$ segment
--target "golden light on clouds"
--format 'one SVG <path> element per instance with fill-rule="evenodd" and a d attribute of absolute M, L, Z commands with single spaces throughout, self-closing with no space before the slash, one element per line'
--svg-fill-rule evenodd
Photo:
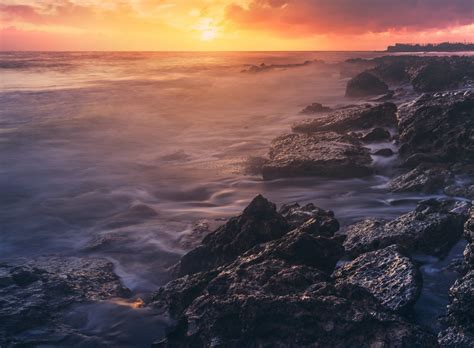
<path fill-rule="evenodd" d="M 329 50 L 382 49 L 394 42 L 428 42 L 472 40 L 474 36 L 473 11 L 474 2 L 470 0 L 437 0 L 435 7 L 431 0 L 418 0 L 416 10 L 412 6 L 412 0 L 367 0 L 361 1 L 341 0 L 135 0 L 2 0 L 0 4 L 0 48 L 4 50 L 181 50 Z"/>

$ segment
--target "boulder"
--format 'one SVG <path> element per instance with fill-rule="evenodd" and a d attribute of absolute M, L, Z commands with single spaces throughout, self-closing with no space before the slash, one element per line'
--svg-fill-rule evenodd
<path fill-rule="evenodd" d="M 61 312 L 69 306 L 83 302 L 104 300 L 115 297 L 130 297 L 130 291 L 122 285 L 119 278 L 113 271 L 113 264 L 107 260 L 94 258 L 58 257 L 41 257 L 36 259 L 20 259 L 12 260 L 7 263 L 0 263 L 0 342 L 8 346 L 11 342 L 15 341 L 14 337 L 25 331 L 47 326 L 54 330 L 58 323 Z"/>
<path fill-rule="evenodd" d="M 385 129 L 380 127 L 377 127 L 362 135 L 361 140 L 364 142 L 376 142 L 385 141 L 390 139 L 391 135 L 389 131 Z"/>
<path fill-rule="evenodd" d="M 468 203 L 464 203 L 447 200 L 430 199 L 420 203 L 415 210 L 405 214 L 392 221 L 388 221 L 377 219 L 366 219 L 348 227 L 346 231 L 347 238 L 344 242 L 344 248 L 349 255 L 356 256 L 362 253 L 379 249 L 395 244 L 408 253 L 415 251 L 437 256 L 446 254 L 459 239 L 463 232 L 463 225 L 467 218 Z"/>
<path fill-rule="evenodd" d="M 300 133 L 308 133 L 328 131 L 343 133 L 360 129 L 369 129 L 375 127 L 394 127 L 398 124 L 396 115 L 397 107 L 392 103 L 385 103 L 373 106 L 369 104 L 358 106 L 353 106 L 335 111 L 324 117 L 320 117 L 296 123 L 292 127 L 292 131 Z"/>
<path fill-rule="evenodd" d="M 232 261 L 238 256 L 258 244 L 266 242 L 280 237 L 289 231 L 289 226 L 286 220 L 276 210 L 276 206 L 258 194 L 246 208 L 241 215 L 230 219 L 227 223 L 205 237 L 200 245 L 183 256 L 181 260 L 175 268 L 175 272 L 179 276 L 205 271 L 212 269 Z"/>
<path fill-rule="evenodd" d="M 389 310 L 396 312 L 405 312 L 411 308 L 418 298 L 421 291 L 422 283 L 422 277 L 416 266 L 406 257 L 399 252 L 397 246 L 392 245 L 383 249 L 363 254 L 358 257 L 353 261 L 336 270 L 333 276 L 336 280 L 336 284 L 341 282 L 348 283 L 359 286 L 365 289 L 381 302 L 381 304 Z"/>
<path fill-rule="evenodd" d="M 373 152 L 373 155 L 385 157 L 390 157 L 394 155 L 394 153 L 392 149 L 388 148 L 383 148 L 385 149 L 376 150 L 378 151 Z"/>
<path fill-rule="evenodd" d="M 343 252 L 340 237 L 331 237 L 333 226 L 318 223 L 312 218 L 299 227 L 276 240 L 255 246 L 231 263 L 214 271 L 198 273 L 171 282 L 156 294 L 151 305 L 161 308 L 172 304 L 173 311 L 169 311 L 176 319 L 176 325 L 170 329 L 166 339 L 156 343 L 154 347 L 181 347 L 210 346 L 214 347 L 315 346 L 346 347 L 348 342 L 360 347 L 387 346 L 403 347 L 407 346 L 428 347 L 437 345 L 435 337 L 380 305 L 378 300 L 364 288 L 347 282 L 332 283 L 330 275 Z M 320 228 L 309 228 L 315 223 Z"/>
<path fill-rule="evenodd" d="M 362 72 L 353 78 L 347 83 L 346 92 L 346 97 L 364 97 L 374 95 L 379 95 L 384 94 L 388 92 L 388 88 L 387 84 L 382 81 L 374 75 L 368 72 Z"/>
<path fill-rule="evenodd" d="M 421 165 L 407 173 L 397 177 L 390 182 L 389 187 L 391 192 L 411 192 L 434 193 L 440 191 L 452 182 L 453 182 L 454 176 L 449 170 L 441 167 Z"/>
<path fill-rule="evenodd" d="M 297 202 L 292 204 L 285 204 L 280 208 L 279 212 L 287 221 L 291 229 L 297 228 L 307 222 L 308 220 L 313 219 L 317 222 L 319 228 L 327 234 L 324 236 L 331 236 L 339 230 L 339 224 L 332 211 L 327 211 L 317 207 L 314 204 L 310 203 L 304 206 L 300 206 Z M 310 226 L 315 227 L 315 224 L 310 224 L 306 226 Z"/>
<path fill-rule="evenodd" d="M 312 103 L 312 104 L 304 108 L 301 112 L 303 114 L 313 114 L 327 112 L 331 111 L 331 108 L 321 105 L 323 104 L 317 103 Z"/>
<path fill-rule="evenodd" d="M 401 146 L 400 153 L 405 159 L 415 155 L 423 156 L 427 154 L 437 162 L 465 164 L 471 164 L 474 157 L 474 113 L 474 94 L 471 90 L 464 92 L 451 92 L 443 94 L 424 94 L 413 102 L 404 105 L 399 108 L 399 127 Z"/>
<path fill-rule="evenodd" d="M 288 177 L 318 176 L 322 177 L 339 178 L 364 177 L 372 174 L 373 170 L 371 166 L 372 161 L 369 150 L 363 147 L 355 138 L 348 136 L 342 136 L 335 133 L 311 134 L 312 135 L 300 134 L 289 134 L 278 137 L 273 141 L 269 152 L 268 159 L 263 166 L 262 173 L 264 179 L 272 179 Z"/>

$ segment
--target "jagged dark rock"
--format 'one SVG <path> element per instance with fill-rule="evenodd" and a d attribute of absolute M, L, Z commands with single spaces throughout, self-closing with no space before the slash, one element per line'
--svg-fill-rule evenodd
<path fill-rule="evenodd" d="M 388 92 L 388 88 L 387 84 L 382 81 L 374 75 L 368 72 L 362 72 L 353 78 L 347 83 L 346 92 L 346 97 L 363 97 L 367 96 L 384 94 Z"/>
<path fill-rule="evenodd" d="M 201 245 L 184 255 L 175 269 L 176 274 L 180 276 L 208 270 L 212 269 L 232 261 L 239 255 L 260 243 L 266 242 L 280 237 L 289 231 L 289 226 L 285 219 L 276 211 L 276 206 L 259 195 L 253 200 L 240 216 L 231 218 L 227 223 L 205 237 L 202 241 Z"/>
<path fill-rule="evenodd" d="M 435 193 L 440 191 L 448 185 L 453 182 L 454 176 L 450 171 L 442 167 L 436 166 L 427 166 L 421 165 L 405 174 L 397 177 L 390 182 L 390 190 L 393 192 L 412 192 Z"/>
<path fill-rule="evenodd" d="M 468 203 L 459 203 L 449 200 L 440 200 L 430 199 L 419 204 L 415 210 L 403 215 L 396 219 L 388 222 L 380 219 L 366 219 L 348 227 L 346 231 L 347 238 L 344 242 L 345 251 L 350 255 L 356 256 L 362 253 L 379 249 L 395 244 L 408 252 L 418 251 L 432 255 L 444 255 L 459 239 L 463 232 L 463 225 L 467 217 Z"/>
<path fill-rule="evenodd" d="M 380 127 L 376 127 L 368 132 L 366 134 L 362 135 L 361 140 L 365 142 L 377 142 L 381 141 L 388 140 L 390 139 L 391 135 L 389 131 L 385 129 Z"/>
<path fill-rule="evenodd" d="M 293 132 L 308 133 L 328 131 L 343 133 L 360 129 L 368 129 L 374 127 L 395 127 L 397 124 L 396 112 L 398 108 L 392 103 L 384 103 L 374 106 L 369 104 L 365 104 L 361 106 L 353 106 L 335 111 L 324 117 L 317 118 L 299 122 L 292 126 Z"/>
<path fill-rule="evenodd" d="M 470 164 L 474 156 L 474 116 L 474 94 L 471 90 L 464 92 L 451 92 L 443 94 L 425 94 L 413 102 L 404 105 L 399 108 L 399 128 L 401 145 L 400 154 L 405 158 L 419 154 L 426 157 L 427 153 L 434 161 L 447 163 Z"/>
<path fill-rule="evenodd" d="M 321 230 L 326 232 L 326 236 L 331 236 L 339 230 L 339 223 L 334 216 L 334 212 L 324 210 L 315 206 L 314 204 L 310 203 L 304 206 L 300 206 L 297 202 L 292 204 L 285 204 L 280 208 L 279 212 L 288 222 L 291 230 L 305 224 L 308 220 L 312 219 L 319 224 L 318 228 L 323 227 Z M 315 227 L 315 224 L 310 224 L 306 227 L 310 226 Z"/>
<path fill-rule="evenodd" d="M 71 305 L 89 301 L 97 301 L 115 297 L 130 297 L 130 291 L 122 285 L 119 278 L 113 271 L 113 264 L 107 260 L 94 258 L 58 257 L 41 257 L 36 259 L 18 259 L 12 260 L 7 263 L 0 263 L 0 343 L 7 345 L 16 341 L 15 336 L 19 335 L 24 331 L 35 328 L 48 326 L 55 327 L 62 311 Z"/>
<path fill-rule="evenodd" d="M 271 179 L 287 177 L 318 176 L 336 178 L 362 177 L 370 175 L 374 172 L 370 165 L 372 161 L 369 150 L 363 147 L 356 138 L 348 136 L 342 136 L 335 133 L 321 133 L 312 135 L 300 134 L 291 134 L 280 136 L 273 141 L 269 153 L 269 158 L 264 165 L 262 169 L 262 174 L 264 179 Z"/>
<path fill-rule="evenodd" d="M 381 149 L 374 152 L 373 155 L 375 155 L 385 157 L 390 157 L 394 155 L 394 153 L 392 149 L 388 148 L 383 148 L 385 149 Z"/>
<path fill-rule="evenodd" d="M 164 287 L 154 296 L 151 305 L 166 310 L 178 321 L 169 332 L 166 339 L 156 343 L 154 347 L 182 347 L 205 346 L 223 347 L 298 346 L 319 346 L 346 347 L 348 342 L 361 347 L 383 346 L 406 347 L 410 346 L 423 347 L 436 346 L 436 337 L 408 322 L 379 304 L 379 300 L 362 287 L 346 282 L 333 283 L 330 275 L 343 252 L 340 237 L 333 237 L 334 223 L 319 223 L 317 217 L 313 217 L 301 226 L 278 239 L 258 245 L 244 253 L 231 263 L 214 271 L 198 273 L 175 280 Z M 300 207 L 287 207 L 282 210 L 287 213 Z M 323 214 L 323 221 L 331 221 L 331 217 Z"/>
<path fill-rule="evenodd" d="M 363 254 L 358 257 L 353 261 L 335 271 L 333 276 L 336 280 L 336 284 L 342 282 L 353 284 L 361 287 L 365 289 L 378 299 L 383 306 L 392 311 L 399 312 L 405 312 L 411 309 L 418 297 L 421 291 L 422 279 L 421 275 L 417 268 L 410 260 L 399 252 L 397 245 L 392 245 L 383 249 Z"/>
<path fill-rule="evenodd" d="M 327 112 L 331 111 L 331 108 L 321 105 L 323 104 L 317 103 L 312 103 L 312 104 L 304 108 L 301 112 L 303 114 L 313 114 Z"/>

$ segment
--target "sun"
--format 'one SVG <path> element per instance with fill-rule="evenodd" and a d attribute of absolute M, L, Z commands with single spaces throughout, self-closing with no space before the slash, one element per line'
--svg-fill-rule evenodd
<path fill-rule="evenodd" d="M 206 41 L 210 41 L 214 40 L 217 36 L 217 29 L 215 28 L 209 28 L 207 29 L 202 31 L 201 36 L 201 40 Z"/>

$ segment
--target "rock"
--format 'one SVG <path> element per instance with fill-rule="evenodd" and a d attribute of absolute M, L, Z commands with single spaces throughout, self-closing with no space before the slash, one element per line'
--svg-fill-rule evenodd
<path fill-rule="evenodd" d="M 468 243 L 464 251 L 464 267 L 466 271 L 470 271 L 474 270 L 474 208 L 471 208 L 469 215 L 469 219 L 466 222 L 464 229 L 464 235 Z"/>
<path fill-rule="evenodd" d="M 395 95 L 395 91 L 389 90 L 386 94 L 380 97 L 375 98 L 373 101 L 380 102 L 385 102 L 390 100 L 393 99 Z"/>
<path fill-rule="evenodd" d="M 309 135 L 301 134 L 291 134 L 280 136 L 273 141 L 269 153 L 269 158 L 264 165 L 262 169 L 263 178 L 267 180 L 272 179 L 288 177 L 318 176 L 322 177 L 339 178 L 364 177 L 372 174 L 373 172 L 369 150 L 361 146 L 359 142 L 354 138 L 347 136 L 343 136 L 333 133 L 327 133 L 323 134 L 313 134 Z"/>
<path fill-rule="evenodd" d="M 233 262 L 216 270 L 216 274 L 205 272 L 171 282 L 156 295 L 151 305 L 160 307 L 170 302 L 169 293 L 178 294 L 172 302 L 177 323 L 169 332 L 166 339 L 156 343 L 154 347 L 181 347 L 204 346 L 208 347 L 313 346 L 346 347 L 347 342 L 362 347 L 386 346 L 403 347 L 407 346 L 426 347 L 436 346 L 436 340 L 433 336 L 384 308 L 371 294 L 361 287 L 348 283 L 333 284 L 329 276 L 343 251 L 339 237 L 324 237 L 331 234 L 331 226 L 319 225 L 320 229 L 308 229 L 307 225 L 313 224 L 315 219 L 311 219 L 302 226 L 286 234 L 279 239 L 255 246 Z M 187 305 L 192 297 L 192 303 Z"/>
<path fill-rule="evenodd" d="M 334 111 L 327 116 L 296 123 L 292 128 L 293 132 L 304 133 L 308 133 L 328 131 L 343 133 L 360 129 L 368 129 L 374 127 L 395 127 L 397 124 L 396 112 L 398 108 L 392 103 L 384 103 L 374 106 L 367 104 L 360 106 L 353 106 Z"/>
<path fill-rule="evenodd" d="M 184 255 L 175 270 L 178 276 L 205 271 L 212 269 L 232 261 L 239 255 L 256 245 L 278 238 L 288 232 L 289 226 L 285 219 L 276 211 L 276 206 L 268 201 L 259 194 L 247 207 L 241 215 L 230 219 L 227 223 L 205 237 L 202 241 L 201 245 Z"/>
<path fill-rule="evenodd" d="M 119 278 L 113 271 L 113 264 L 107 260 L 94 258 L 56 257 L 41 257 L 33 260 L 19 259 L 6 263 L 0 263 L 0 343 L 13 342 L 15 337 L 25 331 L 39 327 L 50 326 L 54 329 L 57 324 L 61 311 L 71 305 L 87 301 L 98 301 L 116 297 L 130 297 L 130 291 L 122 285 Z"/>
<path fill-rule="evenodd" d="M 390 157 L 394 155 L 394 153 L 392 149 L 388 148 L 383 148 L 385 149 L 381 149 L 374 152 L 373 155 L 385 157 Z"/>
<path fill-rule="evenodd" d="M 438 57 L 435 59 L 427 60 L 418 66 L 413 68 L 411 72 L 412 78 L 412 84 L 415 91 L 422 92 L 430 92 L 444 90 L 457 87 L 461 85 L 464 79 L 472 78 L 474 75 L 474 63 L 471 58 L 463 59 L 449 57 Z"/>
<path fill-rule="evenodd" d="M 331 111 L 331 108 L 321 105 L 323 104 L 317 103 L 312 103 L 312 104 L 304 108 L 301 112 L 303 114 L 313 114 L 327 112 Z"/>
<path fill-rule="evenodd" d="M 472 337 L 474 333 L 474 271 L 470 271 L 464 276 L 457 280 L 454 285 L 450 289 L 451 302 L 448 306 L 446 319 L 446 322 L 455 327 L 462 327 L 464 332 L 468 332 Z"/>
<path fill-rule="evenodd" d="M 407 72 L 408 65 L 406 61 L 398 59 L 396 60 L 384 61 L 373 69 L 369 70 L 369 72 L 376 76 L 386 83 L 392 83 L 399 84 L 405 82 L 409 80 L 409 76 Z"/>
<path fill-rule="evenodd" d="M 441 167 L 436 167 L 418 166 L 418 167 L 403 175 L 397 177 L 390 182 L 389 187 L 391 192 L 412 192 L 435 193 L 441 190 L 452 182 L 454 178 L 453 174 L 448 170 Z"/>
<path fill-rule="evenodd" d="M 418 298 L 421 291 L 422 281 L 422 277 L 416 266 L 406 257 L 399 253 L 397 246 L 393 245 L 383 249 L 363 254 L 348 264 L 335 271 L 333 275 L 337 283 L 344 282 L 359 286 L 365 289 L 381 302 L 381 304 L 388 309 L 395 312 L 405 312 L 411 308 Z"/>
<path fill-rule="evenodd" d="M 474 157 L 474 115 L 474 94 L 471 90 L 464 92 L 451 92 L 443 94 L 425 94 L 413 102 L 404 105 L 399 108 L 399 128 L 401 145 L 400 154 L 405 158 L 418 154 L 427 154 L 439 162 L 465 164 L 471 164 Z"/>
<path fill-rule="evenodd" d="M 449 328 L 439 333 L 438 338 L 438 342 L 440 347 L 460 348 L 472 348 L 474 345 L 474 336 L 470 335 L 469 333 L 465 333 L 462 327 L 449 327 Z"/>
<path fill-rule="evenodd" d="M 387 140 L 389 140 L 391 136 L 390 132 L 383 128 L 377 127 L 362 136 L 361 140 L 365 142 L 377 142 Z"/>
<path fill-rule="evenodd" d="M 463 197 L 472 200 L 474 200 L 474 185 L 468 185 L 470 184 L 465 185 L 461 184 L 454 184 L 448 186 L 444 188 L 444 193 L 449 196 L 459 197 Z"/>
<path fill-rule="evenodd" d="M 311 219 L 314 219 L 320 226 L 324 227 L 324 231 L 326 231 L 326 236 L 331 236 L 339 230 L 339 222 L 336 220 L 332 211 L 327 211 L 317 207 L 310 203 L 302 207 L 297 202 L 292 204 L 285 204 L 280 208 L 279 213 L 288 221 L 291 230 L 302 225 Z M 314 226 L 314 224 L 310 226 Z"/>
<path fill-rule="evenodd" d="M 415 251 L 437 256 L 446 254 L 459 239 L 463 231 L 463 225 L 467 217 L 466 213 L 467 203 L 456 203 L 455 201 L 430 199 L 419 204 L 415 210 L 405 214 L 394 220 L 388 222 L 380 219 L 366 219 L 348 227 L 346 231 L 347 238 L 344 242 L 344 248 L 349 255 L 356 256 L 362 253 L 379 249 L 395 244 L 407 252 Z"/>
<path fill-rule="evenodd" d="M 347 85 L 346 90 L 346 97 L 363 97 L 367 96 L 384 94 L 388 92 L 388 86 L 382 81 L 378 78 L 372 74 L 368 72 L 362 72 L 350 80 Z"/>

